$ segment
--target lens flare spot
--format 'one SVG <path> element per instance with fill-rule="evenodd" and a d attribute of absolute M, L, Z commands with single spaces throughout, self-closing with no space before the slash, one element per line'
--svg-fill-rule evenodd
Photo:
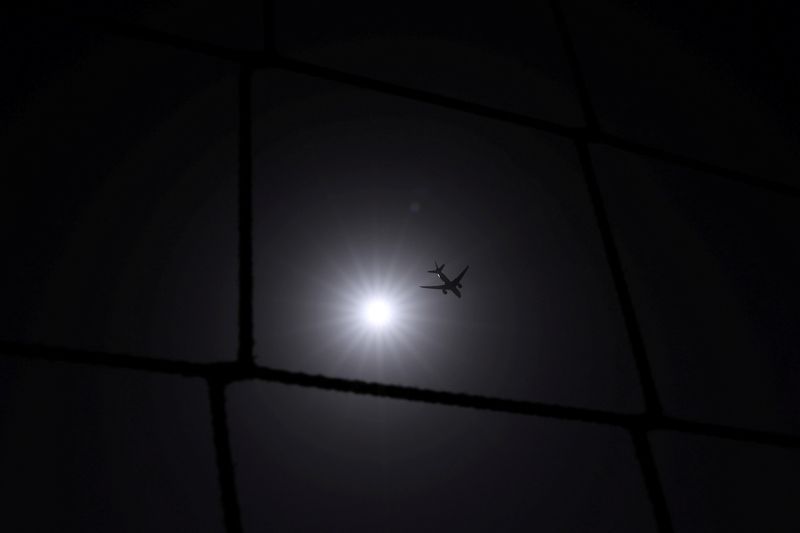
<path fill-rule="evenodd" d="M 371 299 L 364 306 L 363 316 L 367 323 L 375 327 L 382 327 L 390 323 L 392 315 L 390 306 L 384 299 Z"/>

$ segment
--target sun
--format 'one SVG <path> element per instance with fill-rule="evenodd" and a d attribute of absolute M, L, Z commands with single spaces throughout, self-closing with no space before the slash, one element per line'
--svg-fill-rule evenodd
<path fill-rule="evenodd" d="M 392 314 L 390 305 L 384 300 L 379 298 L 375 298 L 367 301 L 363 308 L 363 316 L 366 322 L 372 326 L 378 328 L 386 326 L 391 322 Z"/>

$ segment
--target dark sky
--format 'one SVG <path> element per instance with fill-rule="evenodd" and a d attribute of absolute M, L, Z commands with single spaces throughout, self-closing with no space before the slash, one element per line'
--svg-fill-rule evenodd
<path fill-rule="evenodd" d="M 237 188 L 240 160 L 239 72 L 236 63 L 195 50 L 115 34 L 113 21 L 175 36 L 175 41 L 257 52 L 268 42 L 287 57 L 500 110 L 569 127 L 586 125 L 570 64 L 548 2 L 496 3 L 475 10 L 453 3 L 408 2 L 387 6 L 359 1 L 327 2 L 275 1 L 272 40 L 264 38 L 262 3 L 172 3 L 169 7 L 93 6 L 71 18 L 8 19 L 0 28 L 7 66 L 0 107 L 0 235 L 5 259 L 0 267 L 0 341 L 46 345 L 195 363 L 234 362 L 237 351 Z M 258 68 L 252 85 L 253 275 L 255 363 L 279 370 L 631 414 L 646 409 L 631 344 L 575 143 L 562 135 L 277 68 Z M 681 8 L 645 2 L 561 2 L 599 126 L 610 135 L 772 181 L 764 187 L 595 143 L 588 150 L 665 414 L 692 421 L 797 435 L 800 431 L 798 342 L 799 182 L 795 9 L 775 3 L 756 7 L 704 2 Z M 227 415 L 244 531 L 421 530 L 657 531 L 630 435 L 618 428 L 244 380 L 228 387 Z M 202 379 L 4 356 L 0 357 L 0 473 L 1 529 L 12 531 L 224 531 L 207 384 Z M 675 531 L 797 531 L 799 450 L 658 430 L 648 435 Z M 425 289 L 435 260 L 452 276 L 469 264 L 461 299 Z M 374 329 L 361 316 L 367 300 L 385 298 L 394 316 L 384 328 Z"/>

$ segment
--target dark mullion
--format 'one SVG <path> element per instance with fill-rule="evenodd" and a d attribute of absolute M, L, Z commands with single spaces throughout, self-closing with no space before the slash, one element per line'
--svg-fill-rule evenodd
<path fill-rule="evenodd" d="M 645 345 L 623 269 L 620 257 L 594 170 L 589 149 L 588 141 L 601 134 L 596 114 L 592 105 L 590 95 L 571 36 L 558 0 L 551 0 L 551 5 L 562 42 L 572 73 L 587 126 L 583 138 L 575 137 L 575 145 L 587 189 L 616 291 L 636 366 L 645 404 L 642 426 L 630 428 L 638 462 L 659 533 L 673 533 L 673 526 L 647 435 L 647 427 L 661 418 L 662 409 Z"/>
<path fill-rule="evenodd" d="M 636 366 L 645 403 L 645 424 L 656 423 L 662 416 L 662 408 L 656 387 L 653 374 L 636 314 L 602 196 L 594 172 L 588 145 L 585 141 L 576 141 L 576 146 L 584 177 L 616 291 Z M 632 433 L 639 463 L 659 533 L 673 533 L 673 527 L 653 460 L 646 432 L 635 429 Z"/>
<path fill-rule="evenodd" d="M 652 450 L 647 431 L 636 429 L 630 431 L 636 454 L 642 473 L 645 486 L 659 533 L 673 533 L 674 529 L 658 471 L 653 457 Z"/>
<path fill-rule="evenodd" d="M 88 29 L 116 36 L 199 54 L 236 63 L 243 63 L 254 64 L 262 60 L 260 55 L 250 51 L 235 49 L 158 30 L 108 17 L 83 17 L 75 21 Z"/>
<path fill-rule="evenodd" d="M 186 377 L 205 377 L 208 373 L 208 365 L 203 363 L 156 358 L 131 354 L 98 351 L 52 346 L 42 344 L 7 341 L 0 340 L 0 357 L 21 357 L 26 359 L 69 364 L 81 364 L 95 367 L 108 368 L 116 368 L 165 375 L 176 375 Z"/>
<path fill-rule="evenodd" d="M 262 0 L 262 18 L 263 46 L 264 52 L 269 56 L 276 54 L 276 34 L 275 8 L 273 0 Z"/>
<path fill-rule="evenodd" d="M 561 8 L 559 0 L 551 0 L 550 5 L 558 32 L 561 38 L 562 47 L 565 53 L 572 74 L 575 87 L 577 91 L 580 104 L 586 125 L 588 130 L 593 131 L 599 130 L 597 117 L 592 104 L 590 94 L 588 88 L 573 41 L 565 17 Z"/>
<path fill-rule="evenodd" d="M 691 434 L 742 442 L 794 449 L 800 449 L 800 435 L 789 434 L 730 426 L 720 424 L 696 421 L 669 416 L 664 416 L 650 425 L 653 430 L 668 430 L 687 434 Z"/>
<path fill-rule="evenodd" d="M 730 181 L 742 183 L 754 187 L 759 188 L 790 197 L 800 198 L 800 189 L 793 185 L 749 174 L 667 151 L 663 149 L 635 142 L 607 133 L 601 133 L 595 137 L 596 143 L 605 145 L 649 159 L 657 160 L 677 166 L 715 176 Z"/>
<path fill-rule="evenodd" d="M 582 134 L 583 128 L 574 128 L 551 121 L 500 109 L 434 92 L 404 86 L 358 74 L 343 71 L 321 65 L 283 56 L 275 56 L 269 62 L 269 67 L 337 83 L 390 96 L 399 97 L 425 104 L 430 104 L 439 107 L 542 131 L 569 138 Z"/>
<path fill-rule="evenodd" d="M 641 415 L 611 412 L 594 409 L 541 402 L 517 400 L 464 393 L 420 388 L 409 386 L 370 382 L 268 368 L 256 367 L 253 378 L 268 382 L 385 398 L 474 409 L 576 421 L 621 427 L 637 427 L 642 424 Z"/>
<path fill-rule="evenodd" d="M 383 94 L 398 96 L 423 103 L 546 132 L 575 140 L 587 140 L 607 145 L 646 157 L 702 171 L 722 178 L 745 183 L 793 197 L 800 197 L 800 188 L 774 179 L 760 177 L 712 163 L 673 153 L 657 147 L 642 144 L 599 130 L 588 96 L 584 96 L 585 84 L 582 77 L 576 79 L 579 89 L 579 98 L 588 127 L 570 127 L 557 123 L 429 92 L 410 88 L 285 57 L 279 57 L 273 52 L 236 50 L 112 20 L 92 19 L 93 25 L 108 33 L 223 59 L 253 68 L 276 68 Z M 265 46 L 273 44 L 268 42 L 265 35 Z"/>
<path fill-rule="evenodd" d="M 238 185 L 238 234 L 239 238 L 238 249 L 239 271 L 238 279 L 239 293 L 238 325 L 239 329 L 238 350 L 238 360 L 241 364 L 250 365 L 254 364 L 253 351 L 253 280 L 252 183 L 253 178 L 252 147 L 252 69 L 247 66 L 241 66 L 238 84 L 238 132 L 239 136 L 238 159 L 239 174 Z"/>
<path fill-rule="evenodd" d="M 80 364 L 103 368 L 113 368 L 157 374 L 222 380 L 228 383 L 245 380 L 253 380 L 371 396 L 528 416 L 534 416 L 612 426 L 631 430 L 643 428 L 651 430 L 667 430 L 687 434 L 800 450 L 800 435 L 749 429 L 718 424 L 688 420 L 669 416 L 653 417 L 642 414 L 630 414 L 532 401 L 525 401 L 455 392 L 355 380 L 256 366 L 244 366 L 237 362 L 199 363 L 158 359 L 127 354 L 97 352 L 0 341 L 0 357 L 15 357 L 59 363 Z"/>
<path fill-rule="evenodd" d="M 662 415 L 662 407 L 659 399 L 651 366 L 647 355 L 644 341 L 638 321 L 614 236 L 612 232 L 604 202 L 595 175 L 587 142 L 577 141 L 576 147 L 584 178 L 594 212 L 597 225 L 604 248 L 605 254 L 619 302 L 636 366 L 648 416 L 656 417 Z"/>
<path fill-rule="evenodd" d="M 216 459 L 224 520 L 227 533 L 239 533 L 243 531 L 237 493 L 232 453 L 230 445 L 230 435 L 227 418 L 226 405 L 226 382 L 215 378 L 208 379 L 209 394 Z"/>
<path fill-rule="evenodd" d="M 649 361 L 645 349 L 645 345 L 638 322 L 614 237 L 609 223 L 608 216 L 596 178 L 587 142 L 594 137 L 602 135 L 599 131 L 595 114 L 576 51 L 558 0 L 551 0 L 551 6 L 580 99 L 581 105 L 587 124 L 584 138 L 575 137 L 575 145 L 585 182 L 590 198 L 609 267 L 617 294 L 636 365 L 648 415 L 653 416 L 661 416 L 662 410 Z"/>
<path fill-rule="evenodd" d="M 237 362 L 199 363 L 165 360 L 126 354 L 87 351 L 0 341 L 0 357 L 17 357 L 58 363 L 81 364 L 104 368 L 114 368 L 158 374 L 220 379 L 229 383 L 244 380 L 253 380 L 379 397 L 515 414 L 585 422 L 631 429 L 645 427 L 651 430 L 665 430 L 742 442 L 795 449 L 800 449 L 800 435 L 749 429 L 682 419 L 668 416 L 648 417 L 643 414 L 628 414 L 532 401 L 524 401 L 454 392 L 331 377 L 257 366 L 243 366 Z"/>

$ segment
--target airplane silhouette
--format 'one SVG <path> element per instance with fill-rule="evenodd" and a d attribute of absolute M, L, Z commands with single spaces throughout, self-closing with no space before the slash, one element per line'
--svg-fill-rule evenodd
<path fill-rule="evenodd" d="M 470 266 L 465 267 L 457 277 L 451 280 L 443 273 L 444 263 L 440 267 L 435 261 L 435 270 L 430 270 L 427 272 L 436 274 L 444 283 L 443 285 L 433 286 L 419 286 L 422 288 L 442 290 L 443 294 L 447 294 L 448 290 L 453 292 L 459 299 L 461 296 L 459 289 L 462 288 L 461 280 Z"/>

